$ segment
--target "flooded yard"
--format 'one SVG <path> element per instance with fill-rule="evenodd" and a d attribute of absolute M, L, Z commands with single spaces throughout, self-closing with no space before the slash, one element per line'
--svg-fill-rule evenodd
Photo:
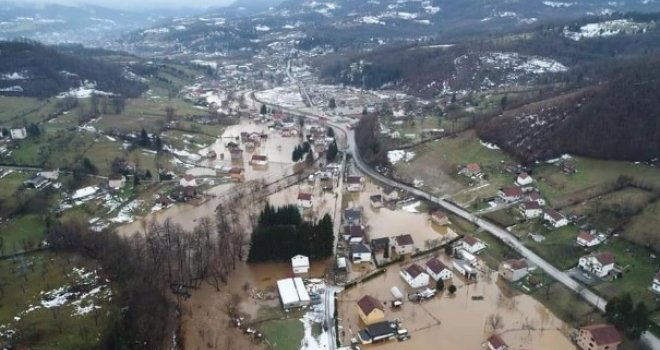
<path fill-rule="evenodd" d="M 428 249 L 427 242 L 435 240 L 449 240 L 456 237 L 456 233 L 446 227 L 433 224 L 428 213 L 414 212 L 410 206 L 406 207 L 409 211 L 401 209 L 393 210 L 386 208 L 373 208 L 370 204 L 369 197 L 376 194 L 381 194 L 381 189 L 373 183 L 368 182 L 364 191 L 359 193 L 359 199 L 353 205 L 361 206 L 363 209 L 363 214 L 367 227 L 367 233 L 370 240 L 385 237 L 391 237 L 403 234 L 409 234 L 413 237 L 415 248 L 421 250 Z"/>
<path fill-rule="evenodd" d="M 339 316 L 342 320 L 340 334 L 343 344 L 348 344 L 364 326 L 358 316 L 356 302 L 367 293 L 385 304 L 385 319 L 390 320 L 398 319 L 402 322 L 402 326 L 410 332 L 411 338 L 403 343 L 394 340 L 365 346 L 364 349 L 455 349 L 476 350 L 483 349 L 482 343 L 493 333 L 499 333 L 511 349 L 535 349 L 572 350 L 577 349 L 564 334 L 569 328 L 541 304 L 531 297 L 524 294 L 515 295 L 502 281 L 498 281 L 497 273 L 493 272 L 481 277 L 477 283 L 467 284 L 459 277 L 454 276 L 452 282 L 458 289 L 454 295 L 445 294 L 419 304 L 405 300 L 401 308 L 393 309 L 389 306 L 392 299 L 389 288 L 396 286 L 406 294 L 408 287 L 399 274 L 400 268 L 408 266 L 405 264 L 401 266 L 395 265 L 388 267 L 386 273 L 371 280 L 341 293 L 339 300 Z M 416 262 L 422 266 L 428 258 Z M 442 258 L 449 264 L 447 257 Z M 491 321 L 499 318 L 498 322 Z"/>

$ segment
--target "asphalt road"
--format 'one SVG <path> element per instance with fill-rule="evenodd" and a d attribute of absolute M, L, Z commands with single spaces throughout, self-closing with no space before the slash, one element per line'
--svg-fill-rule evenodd
<path fill-rule="evenodd" d="M 348 129 L 344 124 L 334 122 L 325 117 L 324 123 L 338 130 L 345 135 L 346 144 L 341 149 L 351 153 L 356 164 L 360 170 L 374 179 L 384 184 L 410 193 L 418 197 L 426 199 L 439 205 L 446 210 L 471 222 L 500 240 L 505 244 L 515 250 L 532 264 L 537 266 L 554 279 L 576 293 L 599 310 L 604 311 L 607 301 L 594 293 L 562 271 L 558 269 L 523 245 L 512 233 L 484 219 L 478 217 L 460 207 L 441 198 L 421 190 L 396 181 L 377 172 L 363 161 L 358 151 L 355 141 L 353 131 Z M 267 103 L 265 104 L 274 106 L 284 111 L 310 119 L 318 121 L 321 116 L 312 111 L 294 109 Z M 648 331 L 641 336 L 642 343 L 651 349 L 660 349 L 660 339 Z M 290 79 L 298 85 L 303 96 L 313 108 L 311 101 L 303 84 L 295 79 L 290 71 L 290 62 L 287 62 L 287 73 Z M 261 103 L 263 102 L 256 99 L 252 93 L 252 98 Z"/>

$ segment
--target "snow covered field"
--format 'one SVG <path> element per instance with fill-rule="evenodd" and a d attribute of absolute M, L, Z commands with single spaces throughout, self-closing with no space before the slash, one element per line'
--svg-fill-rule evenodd
<path fill-rule="evenodd" d="M 594 23 L 589 23 L 580 27 L 578 32 L 571 31 L 567 28 L 564 29 L 564 36 L 570 39 L 577 41 L 584 39 L 613 36 L 615 35 L 641 32 L 645 32 L 649 29 L 655 27 L 655 23 L 635 22 L 628 19 L 620 19 Z"/>

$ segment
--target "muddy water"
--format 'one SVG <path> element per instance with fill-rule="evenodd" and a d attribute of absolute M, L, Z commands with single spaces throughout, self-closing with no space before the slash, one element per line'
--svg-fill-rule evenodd
<path fill-rule="evenodd" d="M 262 123 L 256 123 L 251 119 L 243 118 L 239 124 L 227 127 L 214 144 L 200 151 L 204 154 L 211 151 L 215 151 L 218 156 L 215 160 L 203 160 L 200 165 L 212 168 L 217 166 L 236 167 L 243 167 L 245 170 L 245 180 L 265 179 L 267 181 L 273 181 L 283 176 L 291 174 L 293 170 L 293 163 L 291 158 L 294 147 L 301 143 L 299 137 L 283 137 L 278 130 L 269 129 L 267 125 Z M 242 132 L 265 134 L 267 138 L 261 140 L 257 146 L 253 149 L 247 149 L 244 144 L 239 141 Z M 242 160 L 238 161 L 232 161 L 230 153 L 226 146 L 227 142 L 235 142 L 240 144 L 240 148 L 244 150 Z M 265 166 L 251 166 L 249 163 L 251 156 L 254 155 L 266 155 L 269 163 Z"/>
<path fill-rule="evenodd" d="M 381 193 L 381 189 L 377 186 L 368 182 L 365 191 L 361 192 L 359 199 L 355 205 L 362 206 L 364 216 L 368 227 L 367 231 L 370 239 L 385 237 L 390 237 L 406 233 L 411 234 L 415 243 L 415 247 L 419 249 L 427 249 L 425 242 L 429 240 L 446 239 L 454 238 L 455 236 L 445 228 L 432 223 L 430 216 L 426 213 L 413 213 L 402 210 L 392 210 L 385 208 L 373 209 L 370 204 L 369 197 L 372 195 Z"/>
<path fill-rule="evenodd" d="M 214 349 L 233 350 L 264 349 L 265 346 L 253 343 L 237 329 L 229 326 L 230 319 L 227 315 L 227 304 L 239 300 L 239 310 L 247 315 L 248 319 L 254 319 L 262 307 L 279 307 L 279 301 L 276 290 L 276 280 L 293 276 L 290 263 L 245 264 L 241 262 L 230 277 L 231 283 L 217 291 L 211 285 L 203 284 L 200 289 L 193 292 L 191 298 L 185 302 L 182 328 L 185 333 L 185 349 Z M 326 267 L 329 261 L 311 261 L 310 276 L 321 278 L 325 275 Z M 249 296 L 255 289 L 264 295 L 264 299 L 254 299 Z"/>
<path fill-rule="evenodd" d="M 366 346 L 365 349 L 455 349 L 476 350 L 483 349 L 482 344 L 492 332 L 492 323 L 488 321 L 491 315 L 499 315 L 502 321 L 496 332 L 500 333 L 511 349 L 537 349 L 570 350 L 577 349 L 562 332 L 567 327 L 541 304 L 531 297 L 523 294 L 512 297 L 506 297 L 501 282 L 497 282 L 497 273 L 492 273 L 475 284 L 467 285 L 459 278 L 453 277 L 453 283 L 459 288 L 454 296 L 440 296 L 420 304 L 415 304 L 405 301 L 401 310 L 395 311 L 386 306 L 385 311 L 385 319 L 399 319 L 411 335 L 411 339 L 403 343 L 392 341 Z M 344 332 L 342 340 L 347 343 L 363 326 L 357 315 L 355 302 L 365 294 L 370 294 L 382 302 L 388 302 L 393 300 L 389 290 L 393 285 L 405 292 L 407 286 L 399 275 L 400 267 L 393 264 L 384 275 L 342 293 L 340 297 L 340 315 Z M 484 300 L 476 301 L 472 300 L 472 296 L 481 296 Z M 425 263 L 426 258 L 417 263 Z"/>

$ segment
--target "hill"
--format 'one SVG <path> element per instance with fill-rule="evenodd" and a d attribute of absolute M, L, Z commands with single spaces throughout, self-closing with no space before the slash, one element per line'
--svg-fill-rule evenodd
<path fill-rule="evenodd" d="M 637 161 L 649 161 L 660 157 L 660 100 L 656 97 L 660 87 L 660 55 L 624 60 L 612 68 L 603 80 L 590 87 L 548 100 L 530 104 L 504 113 L 478 126 L 479 136 L 483 139 L 496 144 L 525 162 L 548 159 L 567 153 L 598 158 Z"/>
<path fill-rule="evenodd" d="M 99 50 L 89 50 L 78 46 L 60 47 L 53 47 L 45 46 L 35 42 L 21 41 L 23 42 L 0 42 L 0 95 L 37 97 L 42 98 L 50 97 L 60 94 L 87 95 L 93 92 L 110 95 L 118 95 L 126 97 L 137 97 L 148 87 L 144 84 L 127 78 L 123 68 L 117 65 L 105 62 L 95 56 Z"/>

